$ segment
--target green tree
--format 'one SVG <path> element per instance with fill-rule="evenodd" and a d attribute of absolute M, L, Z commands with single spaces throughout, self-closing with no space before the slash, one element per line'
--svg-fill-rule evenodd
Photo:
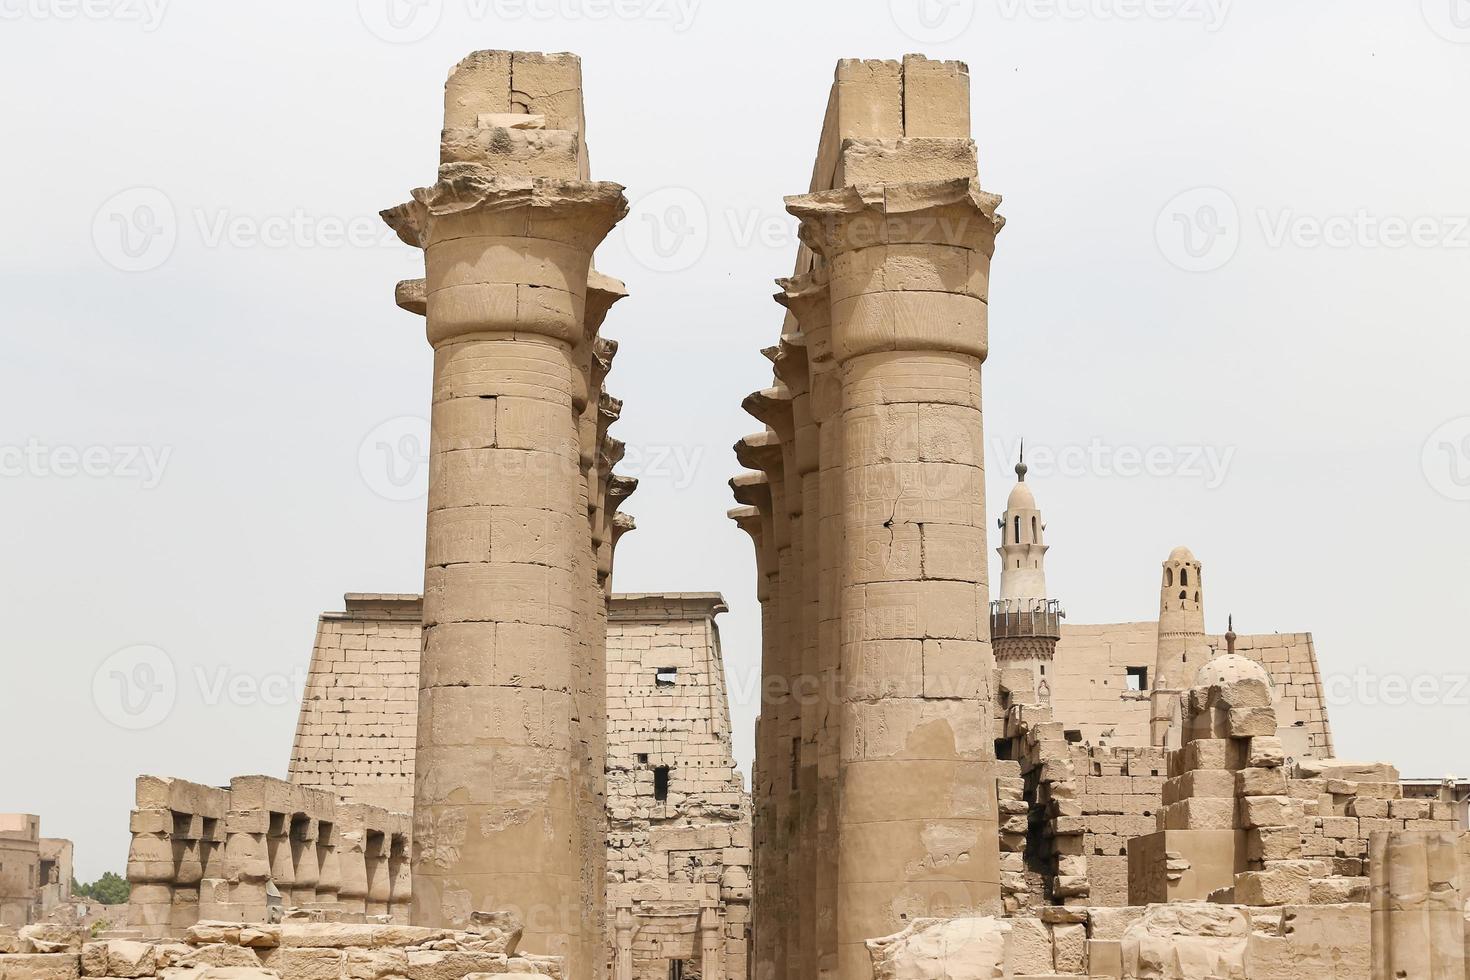
<path fill-rule="evenodd" d="M 105 905 L 121 905 L 127 903 L 130 893 L 130 886 L 126 879 L 113 872 L 106 872 L 95 882 L 88 884 L 80 884 L 73 878 L 72 892 L 75 897 L 90 899 Z"/>

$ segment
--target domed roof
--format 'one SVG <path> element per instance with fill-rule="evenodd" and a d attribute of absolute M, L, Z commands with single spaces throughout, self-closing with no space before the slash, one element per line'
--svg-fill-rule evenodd
<path fill-rule="evenodd" d="M 1266 669 L 1257 662 L 1239 654 L 1227 653 L 1210 661 L 1200 668 L 1196 675 L 1195 686 L 1200 687 L 1216 685 L 1227 685 L 1241 680 L 1254 679 L 1262 681 L 1270 686 L 1272 680 Z"/>
<path fill-rule="evenodd" d="M 1170 555 L 1168 561 L 1173 562 L 1196 562 L 1197 560 L 1190 549 L 1183 546 L 1174 549 Z"/>
<path fill-rule="evenodd" d="M 1024 482 L 1018 482 L 1011 491 L 1007 503 L 1007 510 L 1012 512 L 1020 510 L 1037 510 L 1036 500 L 1029 486 Z"/>

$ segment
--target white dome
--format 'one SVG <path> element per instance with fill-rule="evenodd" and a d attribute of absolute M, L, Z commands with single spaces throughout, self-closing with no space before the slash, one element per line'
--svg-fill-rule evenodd
<path fill-rule="evenodd" d="M 1225 654 L 1210 661 L 1200 668 L 1196 675 L 1195 686 L 1200 687 L 1216 685 L 1227 685 L 1241 680 L 1254 679 L 1262 681 L 1270 686 L 1272 680 L 1266 669 L 1255 661 L 1238 654 Z"/>

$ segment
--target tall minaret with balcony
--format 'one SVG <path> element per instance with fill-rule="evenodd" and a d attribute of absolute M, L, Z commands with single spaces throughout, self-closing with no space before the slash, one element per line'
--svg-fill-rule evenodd
<path fill-rule="evenodd" d="M 991 627 L 992 643 L 997 666 L 1003 668 L 1027 667 L 1033 671 L 1037 695 L 1049 701 L 1051 685 L 1050 675 L 1063 616 L 1059 601 L 1047 597 L 1045 569 L 1045 527 L 1033 493 L 1025 480 L 1028 471 L 1023 454 L 1016 467 L 1017 482 L 1010 494 L 1004 516 L 999 520 L 1001 569 L 999 598 L 991 602 Z"/>

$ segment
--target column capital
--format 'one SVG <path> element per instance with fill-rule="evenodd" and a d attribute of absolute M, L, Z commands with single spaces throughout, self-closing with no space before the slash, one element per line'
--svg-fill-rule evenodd
<path fill-rule="evenodd" d="M 426 281 L 422 279 L 411 279 L 399 282 L 395 289 L 395 302 L 401 309 L 419 316 L 427 316 L 427 304 Z"/>
<path fill-rule="evenodd" d="M 757 518 L 768 516 L 771 511 L 771 489 L 767 475 L 762 472 L 746 472 L 737 475 L 729 481 L 735 500 L 746 508 L 755 512 Z"/>
<path fill-rule="evenodd" d="M 748 435 L 735 444 L 734 449 L 737 460 L 741 465 L 751 470 L 762 471 L 768 483 L 778 481 L 784 476 L 784 459 L 780 439 L 777 433 L 768 429 L 763 432 Z"/>
<path fill-rule="evenodd" d="M 776 280 L 782 291 L 775 295 L 776 302 L 786 308 L 794 318 L 805 346 L 810 370 L 815 374 L 831 368 L 833 361 L 831 342 L 831 287 L 825 270 L 814 270 L 804 275 Z"/>
<path fill-rule="evenodd" d="M 382 217 L 404 242 L 425 251 L 426 268 L 425 299 L 429 339 L 434 346 L 470 336 L 540 335 L 577 347 L 589 341 L 588 292 L 604 317 L 617 292 L 612 281 L 599 276 L 589 283 L 591 254 L 629 209 L 622 187 L 616 183 L 505 176 L 482 164 L 451 164 L 440 168 L 440 180 L 430 187 L 415 189 L 412 201 L 382 212 Z"/>
<path fill-rule="evenodd" d="M 758 421 L 768 426 L 768 432 L 778 442 L 790 441 L 794 431 L 794 417 L 793 394 L 785 384 L 779 384 L 748 395 L 742 402 L 742 408 Z M 762 448 L 767 444 L 763 441 L 759 447 L 752 444 L 752 448 Z M 748 442 L 752 437 L 748 437 L 741 442 Z M 750 467 L 764 469 L 763 465 Z M 737 445 L 737 456 L 740 451 Z"/>
<path fill-rule="evenodd" d="M 950 245 L 992 252 L 996 235 L 1005 223 L 998 213 L 1001 197 L 982 190 L 974 177 L 953 179 L 851 186 L 786 198 L 787 210 L 799 219 L 801 241 L 828 261 L 848 251 L 887 245 L 906 244 Z"/>

